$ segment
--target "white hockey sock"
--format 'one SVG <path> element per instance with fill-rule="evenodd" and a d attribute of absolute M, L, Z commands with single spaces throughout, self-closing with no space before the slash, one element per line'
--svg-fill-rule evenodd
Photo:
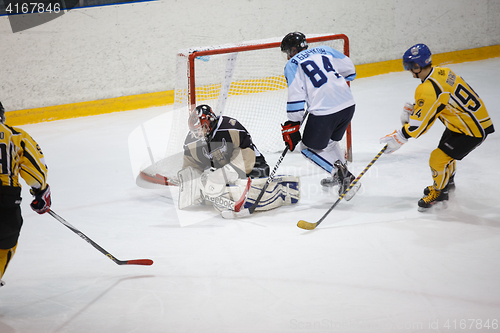
<path fill-rule="evenodd" d="M 345 155 L 337 141 L 330 140 L 326 148 L 320 150 L 309 148 L 301 142 L 301 153 L 308 159 L 312 162 L 320 167 L 332 175 L 336 173 L 337 169 L 334 164 L 338 159 L 345 165 Z"/>

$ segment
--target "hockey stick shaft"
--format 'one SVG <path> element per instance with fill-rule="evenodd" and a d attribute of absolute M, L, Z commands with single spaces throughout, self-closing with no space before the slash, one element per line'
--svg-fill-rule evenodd
<path fill-rule="evenodd" d="M 267 180 L 253 204 L 247 209 L 243 209 L 238 212 L 222 212 L 221 215 L 225 218 L 238 218 L 245 217 L 249 216 L 254 213 L 260 201 L 266 192 L 267 188 L 274 178 L 274 176 L 279 166 L 288 152 L 290 147 L 286 146 L 272 171 L 270 173 Z M 304 122 L 308 114 L 306 110 L 303 116 L 302 123 Z"/>
<path fill-rule="evenodd" d="M 285 149 L 283 151 L 275 166 L 269 176 L 259 195 L 255 201 L 249 209 L 249 213 L 251 214 L 254 212 L 263 196 L 265 193 L 267 188 L 274 178 L 274 174 L 275 174 L 279 166 L 283 160 L 289 149 L 288 144 Z M 304 122 L 308 114 L 308 111 L 305 111 L 302 119 L 302 123 Z"/>
<path fill-rule="evenodd" d="M 261 191 L 253 204 L 249 208 L 249 213 L 251 214 L 254 212 L 267 189 L 267 188 L 274 178 L 274 176 L 279 166 L 283 160 L 285 155 L 286 155 L 289 150 L 288 146 L 287 146 L 282 153 L 276 164 L 274 168 L 270 174 L 265 184 L 261 190 Z"/>
<path fill-rule="evenodd" d="M 61 217 L 52 210 L 49 210 L 48 213 L 57 220 L 61 223 L 67 227 L 91 245 L 109 258 L 117 264 L 120 265 L 152 265 L 153 261 L 149 259 L 141 259 L 127 260 L 125 261 L 119 260 L 112 255 L 79 230 Z"/>
<path fill-rule="evenodd" d="M 382 149 L 375 157 L 365 168 L 343 193 L 342 193 L 337 200 L 328 210 L 317 222 L 313 223 L 302 220 L 299 221 L 297 225 L 300 228 L 307 230 L 311 230 L 315 229 L 318 225 L 322 223 L 323 221 L 331 212 L 346 195 L 359 181 L 360 179 L 368 170 L 378 159 L 384 152 L 387 148 L 387 145 L 382 148 Z"/>

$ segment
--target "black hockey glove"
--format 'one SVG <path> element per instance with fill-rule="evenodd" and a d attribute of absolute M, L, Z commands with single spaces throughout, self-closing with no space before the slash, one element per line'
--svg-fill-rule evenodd
<path fill-rule="evenodd" d="M 46 212 L 50 209 L 51 203 L 51 194 L 49 185 L 47 183 L 47 187 L 43 190 L 39 189 L 33 189 L 35 188 L 30 189 L 30 193 L 35 197 L 34 199 L 30 205 L 33 210 L 39 214 L 42 214 Z"/>
<path fill-rule="evenodd" d="M 282 125 L 282 133 L 283 139 L 286 145 L 289 147 L 290 151 L 293 151 L 298 143 L 301 141 L 301 135 L 299 131 L 300 129 L 300 122 L 287 121 Z"/>

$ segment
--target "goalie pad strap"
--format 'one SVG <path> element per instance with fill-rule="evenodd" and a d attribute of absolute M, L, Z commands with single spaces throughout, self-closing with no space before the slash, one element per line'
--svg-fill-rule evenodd
<path fill-rule="evenodd" d="M 296 176 L 279 175 L 274 177 L 273 181 L 270 183 L 255 210 L 262 211 L 270 210 L 285 205 L 296 204 L 300 199 L 300 178 Z M 260 178 L 258 179 L 253 179 L 251 188 L 248 195 L 248 198 L 243 208 L 249 208 L 255 202 L 267 180 L 267 178 Z"/>

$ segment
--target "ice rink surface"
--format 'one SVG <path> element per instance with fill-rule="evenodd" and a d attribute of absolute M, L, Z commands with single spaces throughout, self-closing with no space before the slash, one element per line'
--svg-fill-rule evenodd
<path fill-rule="evenodd" d="M 483 144 L 457 165 L 456 190 L 446 209 L 423 213 L 416 211 L 424 187 L 432 183 L 428 162 L 429 154 L 436 146 L 444 127 L 439 121 L 419 140 L 411 140 L 394 154 L 382 156 L 362 179 L 362 190 L 349 202 L 342 201 L 316 230 L 306 231 L 296 227 L 298 220 L 317 221 L 337 198 L 334 194 L 322 191 L 318 182 L 325 176 L 298 153 L 287 154 L 277 173 L 301 175 L 302 199 L 297 205 L 280 208 L 239 220 L 225 220 L 206 209 L 207 218 L 182 228 L 168 188 L 147 189 L 138 187 L 132 174 L 128 143 L 129 134 L 144 122 L 168 112 L 169 108 L 156 108 L 23 126 L 43 148 L 49 168 L 49 182 L 52 188 L 53 210 L 119 259 L 149 258 L 155 261 L 153 266 L 118 266 L 47 214 L 39 216 L 28 208 L 31 198 L 26 185 L 23 189 L 24 225 L 16 254 L 3 279 L 8 283 L 0 289 L 0 333 L 91 332 L 121 333 L 128 332 L 228 332 L 481 332 L 500 331 L 500 135 L 500 58 L 449 66 L 470 84 L 486 104 L 497 130 Z M 399 115 L 405 102 L 412 101 L 418 81 L 405 72 L 354 80 L 352 87 L 357 104 L 353 127 L 354 162 L 349 166 L 355 174 L 359 174 L 380 150 L 379 138 L 400 127 Z M 265 156 L 273 167 L 279 154 Z"/>

